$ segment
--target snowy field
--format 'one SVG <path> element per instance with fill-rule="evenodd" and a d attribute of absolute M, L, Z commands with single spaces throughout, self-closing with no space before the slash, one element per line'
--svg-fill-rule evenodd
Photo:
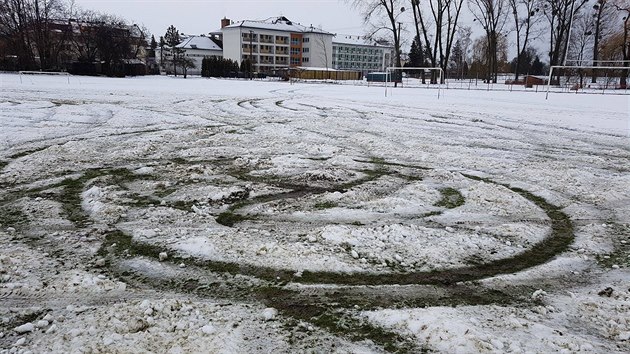
<path fill-rule="evenodd" d="M 547 101 L 544 93 L 441 90 L 396 88 L 386 97 L 382 87 L 158 77 L 123 79 L 0 74 L 0 353 L 379 353 L 383 352 L 510 353 L 574 352 L 623 353 L 630 351 L 630 99 L 622 95 L 583 95 L 552 93 Z"/>

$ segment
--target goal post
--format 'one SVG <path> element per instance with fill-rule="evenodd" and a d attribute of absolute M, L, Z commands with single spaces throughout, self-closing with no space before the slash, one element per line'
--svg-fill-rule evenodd
<path fill-rule="evenodd" d="M 71 75 L 67 72 L 57 72 L 37 71 L 19 71 L 20 83 L 22 84 L 23 82 L 22 77 L 25 75 L 34 75 L 55 76 L 63 76 L 67 77 L 67 83 L 70 84 L 70 77 Z"/>
<path fill-rule="evenodd" d="M 630 81 L 629 75 L 630 71 L 630 67 L 622 66 L 611 66 L 609 61 L 606 66 L 590 65 L 567 65 L 551 66 L 547 80 L 546 100 L 548 97 L 552 85 L 561 87 L 565 86 L 571 91 L 575 90 L 577 94 L 579 89 L 583 89 L 585 78 L 589 80 L 593 75 L 593 71 L 598 71 L 599 81 L 592 85 L 592 89 L 601 89 L 603 93 L 606 89 L 613 88 L 627 89 L 628 82 Z M 560 71 L 564 71 L 561 76 L 558 76 L 558 81 L 553 82 L 554 73 L 558 74 Z M 567 75 L 566 70 L 574 74 L 572 75 Z M 619 80 L 618 86 L 615 82 Z M 602 71 L 606 73 L 602 76 Z"/>
<path fill-rule="evenodd" d="M 445 78 L 443 69 L 438 67 L 386 67 L 385 94 L 387 98 L 389 86 L 394 86 L 396 82 L 400 83 L 403 87 L 419 87 L 422 85 L 428 86 L 427 81 L 432 85 L 437 85 L 438 94 L 437 95 L 438 99 L 440 98 L 442 85 L 442 80 Z M 431 83 L 433 78 L 436 78 L 435 83 Z M 415 72 L 419 75 L 414 75 Z"/>

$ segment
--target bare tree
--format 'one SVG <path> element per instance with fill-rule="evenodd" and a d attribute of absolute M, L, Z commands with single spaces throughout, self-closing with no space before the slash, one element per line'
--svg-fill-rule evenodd
<path fill-rule="evenodd" d="M 40 60 L 40 65 L 42 69 L 53 69 L 58 67 L 58 54 L 62 44 L 70 34 L 67 25 L 54 21 L 63 16 L 65 8 L 63 2 L 59 0 L 30 0 L 31 12 L 31 26 L 35 47 Z"/>
<path fill-rule="evenodd" d="M 173 60 L 177 62 L 175 63 L 181 67 L 183 72 L 184 78 L 187 78 L 187 70 L 189 69 L 196 68 L 196 65 L 194 60 L 184 55 L 182 55 Z"/>
<path fill-rule="evenodd" d="M 591 15 L 592 19 L 592 33 L 587 33 L 593 35 L 593 66 L 598 66 L 598 63 L 600 51 L 600 42 L 611 34 L 611 29 L 615 22 L 615 7 L 611 5 L 610 0 L 597 0 L 595 5 L 593 5 L 593 11 Z M 592 84 L 597 82 L 597 70 L 593 70 L 591 80 Z"/>
<path fill-rule="evenodd" d="M 403 0 L 346 0 L 351 2 L 354 7 L 362 9 L 362 15 L 365 23 L 371 24 L 372 28 L 367 37 L 371 39 L 375 38 L 378 32 L 384 30 L 389 31 L 393 39 L 395 54 L 395 64 L 398 68 L 402 66 L 401 59 L 401 31 L 402 23 L 397 19 L 405 10 L 404 4 Z M 395 86 L 397 86 L 397 80 L 395 80 Z"/>
<path fill-rule="evenodd" d="M 615 0 L 614 6 L 617 12 L 620 16 L 622 20 L 622 29 L 617 32 L 617 37 L 621 38 L 619 48 L 621 52 L 621 57 L 623 61 L 623 67 L 630 68 L 630 3 L 626 0 Z M 620 78 L 620 84 L 621 88 L 627 88 L 627 78 L 630 73 L 630 69 L 624 70 Z"/>
<path fill-rule="evenodd" d="M 412 5 L 416 34 L 419 38 L 423 38 L 432 67 L 439 67 L 446 72 L 449 62 L 453 45 L 455 41 L 459 18 L 464 0 L 431 0 L 423 2 L 419 0 L 411 0 Z M 432 83 L 436 83 L 435 73 L 432 77 Z"/>
<path fill-rule="evenodd" d="M 7 43 L 7 54 L 17 57 L 17 67 L 20 69 L 34 69 L 36 65 L 35 61 L 35 57 L 32 50 L 31 39 L 29 35 L 29 30 L 30 22 L 28 18 L 27 5 L 24 0 L 0 0 L 0 37 L 4 39 Z"/>
<path fill-rule="evenodd" d="M 520 71 L 521 61 L 529 45 L 531 40 L 537 38 L 540 33 L 534 30 L 542 18 L 539 6 L 539 0 L 508 0 L 509 6 L 512 13 L 516 43 L 515 44 L 517 52 L 515 67 L 515 81 L 518 80 Z"/>
<path fill-rule="evenodd" d="M 57 20 L 63 17 L 66 12 L 66 6 L 62 0 L 0 0 L 0 36 L 6 38 L 13 53 L 18 56 L 19 67 L 32 69 L 38 67 L 42 69 L 54 69 L 59 67 L 58 57 L 63 43 L 70 34 L 69 27 Z"/>
<path fill-rule="evenodd" d="M 470 0 L 469 6 L 476 21 L 480 23 L 485 32 L 487 44 L 487 80 L 496 83 L 498 71 L 498 41 L 507 19 L 507 11 L 509 7 L 506 0 Z"/>
<path fill-rule="evenodd" d="M 549 23 L 549 61 L 551 66 L 564 64 L 569 45 L 570 31 L 575 16 L 586 3 L 589 0 L 543 0 L 543 8 L 544 14 Z"/>
<path fill-rule="evenodd" d="M 73 31 L 72 42 L 78 57 L 78 62 L 95 62 L 98 56 L 97 31 L 98 25 L 103 22 L 102 15 L 92 11 L 83 11 L 75 14 L 76 21 L 75 25 L 76 27 Z"/>

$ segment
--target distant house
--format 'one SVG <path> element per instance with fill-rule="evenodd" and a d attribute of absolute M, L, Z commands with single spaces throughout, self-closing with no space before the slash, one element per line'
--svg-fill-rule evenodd
<path fill-rule="evenodd" d="M 201 75 L 202 60 L 206 57 L 217 57 L 221 58 L 223 55 L 222 42 L 217 38 L 213 36 L 199 35 L 194 35 L 190 36 L 185 36 L 182 42 L 175 47 L 183 50 L 182 55 L 193 60 L 195 64 L 195 68 L 188 69 L 188 75 Z M 160 47 L 157 50 L 156 58 L 165 71 L 170 74 L 174 72 L 172 62 L 173 54 L 171 48 L 165 48 L 163 53 L 160 53 Z M 182 70 L 177 68 L 178 74 Z"/>
<path fill-rule="evenodd" d="M 548 84 L 548 78 L 543 76 L 526 75 L 517 81 L 515 80 L 506 80 L 504 84 L 513 85 L 523 85 L 528 88 L 535 86 L 540 86 Z M 552 84 L 557 85 L 557 80 L 552 80 Z"/>

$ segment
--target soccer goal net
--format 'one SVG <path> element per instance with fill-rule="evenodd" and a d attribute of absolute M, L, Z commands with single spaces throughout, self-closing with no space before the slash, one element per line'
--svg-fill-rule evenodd
<path fill-rule="evenodd" d="M 626 66 L 630 63 L 616 62 L 603 62 L 599 65 L 573 65 L 551 66 L 547 83 L 547 96 L 550 91 L 561 92 L 590 93 L 618 93 L 625 94 L 630 93 L 628 90 L 628 84 L 630 84 L 630 65 Z"/>
<path fill-rule="evenodd" d="M 391 94 L 391 89 L 395 87 L 412 88 L 435 88 L 438 92 L 438 98 L 440 97 L 441 91 L 445 78 L 443 70 L 441 68 L 431 67 L 388 67 L 385 74 L 386 97 L 388 94 L 388 89 Z"/>
<path fill-rule="evenodd" d="M 20 83 L 31 82 L 29 83 L 34 84 L 34 78 L 39 77 L 45 77 L 56 78 L 58 79 L 63 77 L 63 81 L 65 81 L 70 85 L 70 74 L 66 72 L 57 72 L 35 71 L 19 71 Z"/>

